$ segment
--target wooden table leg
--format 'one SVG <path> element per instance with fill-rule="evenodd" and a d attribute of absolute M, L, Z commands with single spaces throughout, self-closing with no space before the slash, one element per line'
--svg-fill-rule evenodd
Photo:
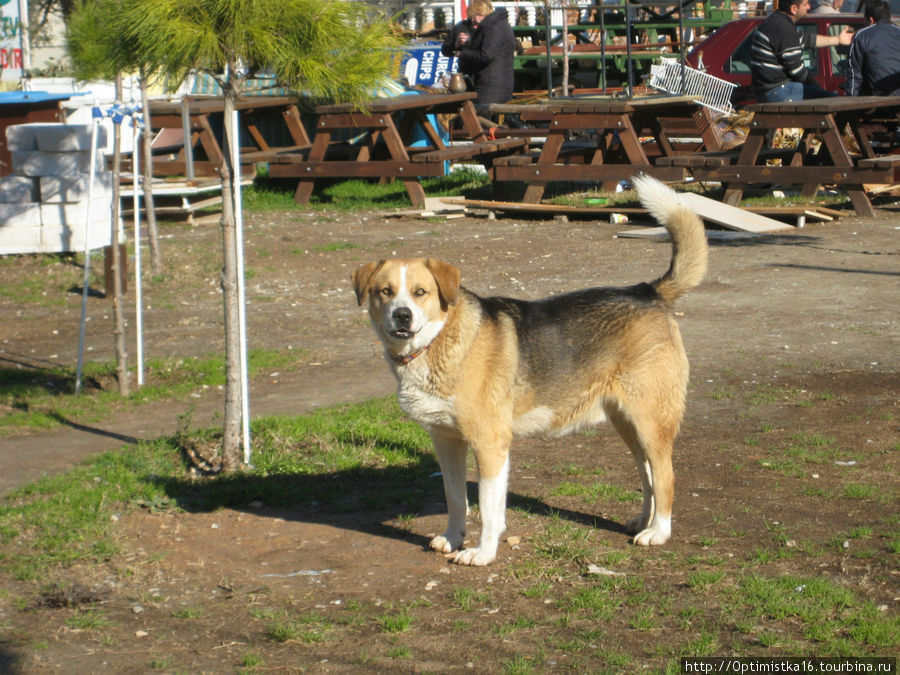
<path fill-rule="evenodd" d="M 755 166 L 760 151 L 764 144 L 767 129 L 761 128 L 751 128 L 746 139 L 737 162 L 737 166 Z M 744 180 L 727 184 L 722 202 L 736 207 L 740 202 L 745 187 L 747 183 Z"/>
<path fill-rule="evenodd" d="M 409 163 L 410 159 L 406 150 L 404 141 L 398 131 L 391 114 L 384 114 L 384 127 L 382 131 L 382 136 L 392 159 Z M 411 176 L 407 178 L 401 178 L 412 203 L 415 208 L 425 208 L 425 193 L 417 176 Z"/>
<path fill-rule="evenodd" d="M 842 167 L 853 168 L 853 162 L 841 138 L 839 129 L 833 115 L 829 114 L 826 118 L 827 125 L 823 133 L 823 139 L 826 146 L 836 167 Z M 875 217 L 875 211 L 864 189 L 862 184 L 847 184 L 842 186 L 846 191 L 859 217 Z"/>
<path fill-rule="evenodd" d="M 565 131 L 561 130 L 557 132 L 549 131 L 540 154 L 537 161 L 537 166 L 555 164 L 564 141 Z M 540 203 L 546 187 L 545 183 L 530 183 L 527 188 L 523 200 L 524 203 L 535 204 Z"/>
<path fill-rule="evenodd" d="M 327 120 L 321 120 L 314 138 L 313 144 L 308 157 L 309 162 L 324 160 L 331 140 L 331 131 L 327 126 Z M 308 203 L 314 188 L 314 183 L 315 179 L 312 177 L 307 178 L 301 177 L 295 192 L 294 198 L 296 202 L 304 204 Z"/>
<path fill-rule="evenodd" d="M 296 105 L 289 105 L 282 113 L 283 119 L 295 145 L 310 145 L 311 141 L 302 122 L 300 114 Z"/>

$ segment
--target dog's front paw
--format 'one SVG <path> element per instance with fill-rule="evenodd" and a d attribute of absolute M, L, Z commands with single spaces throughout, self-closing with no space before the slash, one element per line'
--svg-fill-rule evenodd
<path fill-rule="evenodd" d="M 661 545 L 667 542 L 670 537 L 670 533 L 663 528 L 657 527 L 649 527 L 635 535 L 633 539 L 634 544 L 642 546 Z"/>
<path fill-rule="evenodd" d="M 496 559 L 496 551 L 488 551 L 478 547 L 474 548 L 463 549 L 455 554 L 452 559 L 455 564 L 474 566 L 486 566 Z"/>
<path fill-rule="evenodd" d="M 435 536 L 430 543 L 430 548 L 436 551 L 444 554 L 448 554 L 458 550 L 462 544 L 462 540 L 461 536 L 455 543 L 445 532 L 445 535 Z"/>
<path fill-rule="evenodd" d="M 636 534 L 642 531 L 646 526 L 646 522 L 642 515 L 640 515 L 633 518 L 625 525 L 625 529 L 627 533 L 632 534 Z"/>

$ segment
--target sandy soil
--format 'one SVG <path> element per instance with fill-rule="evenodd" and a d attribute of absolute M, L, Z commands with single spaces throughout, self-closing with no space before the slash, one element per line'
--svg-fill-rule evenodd
<path fill-rule="evenodd" d="M 61 571 L 60 583 L 96 583 L 110 626 L 98 631 L 71 629 L 64 620 L 79 607 L 21 609 L 40 589 L 3 577 L 9 591 L 0 595 L 0 665 L 23 672 L 238 672 L 254 649 L 268 670 L 357 671 L 498 670 L 542 644 L 538 670 L 598 669 L 609 660 L 598 651 L 572 652 L 538 630 L 560 631 L 557 604 L 524 593 L 539 577 L 521 571 L 554 516 L 591 531 L 597 547 L 627 556 L 620 566 L 652 592 L 671 596 L 676 606 L 693 602 L 684 581 L 690 564 L 666 564 L 706 550 L 713 539 L 725 570 L 738 569 L 753 551 L 771 544 L 773 526 L 790 538 L 822 545 L 857 526 L 872 525 L 878 537 L 891 537 L 884 496 L 896 500 L 898 409 L 898 299 L 900 208 L 883 204 L 877 219 L 846 218 L 769 237 L 711 245 L 709 277 L 677 307 L 693 374 L 687 414 L 676 452 L 676 517 L 674 541 L 657 551 L 634 550 L 621 527 L 636 506 L 603 499 L 591 504 L 552 492 L 570 463 L 603 468 L 605 481 L 632 489 L 640 489 L 627 452 L 612 430 L 603 427 L 595 436 L 519 442 L 514 448 L 510 503 L 529 506 L 510 515 L 514 546 L 504 541 L 497 563 L 486 569 L 456 568 L 423 546 L 443 525 L 443 500 L 438 479 L 425 487 L 427 506 L 409 522 L 398 522 L 398 511 L 331 513 L 322 508 L 220 510 L 210 513 L 136 511 L 124 514 L 116 527 L 122 554 L 106 569 Z M 655 278 L 669 265 L 669 244 L 613 237 L 621 226 L 592 221 L 386 218 L 377 213 L 293 212 L 249 215 L 247 223 L 249 347 L 294 351 L 298 366 L 255 379 L 251 396 L 252 415 L 301 413 L 318 406 L 391 394 L 393 385 L 374 335 L 349 286 L 349 275 L 361 263 L 392 255 L 442 257 L 460 266 L 465 286 L 479 293 L 534 298 L 592 285 L 624 285 Z M 165 233 L 166 279 L 144 285 L 147 358 L 206 355 L 222 348 L 221 304 L 217 281 L 219 234 L 215 225 L 169 226 Z M 195 426 L 203 426 L 221 411 L 221 391 L 199 391 L 187 400 L 148 404 L 95 421 L 69 421 L 60 429 L 0 438 L 0 491 L 9 489 L 104 449 L 175 431 L 180 414 L 193 407 Z M 23 257 L 0 263 L 0 286 L 30 281 L 68 290 L 42 304 L 0 294 L 0 367 L 41 370 L 55 364 L 74 364 L 78 332 L 80 268 Z M 888 611 L 897 614 L 896 558 L 881 543 L 874 558 L 855 558 L 839 552 L 776 563 L 785 573 L 846 578 Z M 855 463 L 807 467 L 799 477 L 774 472 L 764 460 L 798 434 L 821 434 Z M 275 644 L 265 639 L 253 607 L 317 613 L 331 621 L 327 639 Z M 655 651 L 620 618 L 602 625 L 603 633 L 636 664 L 664 664 L 665 644 L 679 645 L 696 627 L 654 635 Z M 113 358 L 109 301 L 90 298 L 89 358 Z M 415 607 L 415 629 L 399 636 L 384 631 L 373 616 L 399 607 Z M 815 498 L 802 491 L 810 482 L 823 494 L 838 494 L 848 482 L 880 485 L 882 499 Z M 463 617 L 450 596 L 459 585 L 479 589 L 487 599 Z M 498 626 L 524 615 L 543 616 L 537 627 L 499 635 Z M 547 581 L 560 594 L 581 582 L 577 571 Z M 186 606 L 203 610 L 188 621 L 177 610 Z"/>

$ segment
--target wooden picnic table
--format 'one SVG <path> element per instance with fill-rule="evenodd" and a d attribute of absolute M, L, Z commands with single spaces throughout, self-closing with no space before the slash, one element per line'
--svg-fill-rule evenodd
<path fill-rule="evenodd" d="M 524 114 L 527 119 L 537 119 L 542 115 L 547 118 L 546 140 L 540 153 L 535 156 L 526 154 L 504 158 L 494 162 L 494 181 L 523 181 L 528 183 L 523 202 L 539 204 L 547 183 L 561 181 L 599 181 L 609 188 L 620 181 L 642 172 L 664 180 L 682 180 L 686 170 L 680 167 L 656 166 L 651 159 L 652 154 L 670 155 L 678 151 L 673 142 L 673 136 L 690 136 L 698 138 L 700 147 L 718 150 L 720 142 L 716 127 L 709 110 L 699 105 L 694 97 L 666 96 L 634 99 L 630 100 L 594 97 L 568 97 L 537 104 L 490 106 L 490 112 Z M 654 144 L 643 144 L 640 137 L 645 132 L 654 138 Z M 523 132 L 533 136 L 533 129 Z M 504 133 L 516 134 L 515 129 Z"/>
<path fill-rule="evenodd" d="M 150 100 L 151 127 L 158 135 L 156 145 L 172 144 L 178 151 L 175 159 L 154 159 L 154 175 L 169 176 L 182 175 L 189 180 L 201 176 L 217 176 L 223 160 L 219 134 L 214 129 L 213 117 L 224 113 L 224 99 L 220 97 L 204 97 L 186 96 L 179 100 Z M 287 96 L 240 97 L 234 104 L 239 113 L 239 124 L 253 142 L 252 146 L 242 147 L 241 165 L 252 170 L 253 163 L 264 160 L 268 155 L 281 151 L 309 148 L 310 140 L 301 120 L 297 97 Z M 285 147 L 272 147 L 259 128 L 262 117 L 281 117 L 293 145 Z M 200 149 L 205 156 L 202 160 L 197 155 Z"/>
<path fill-rule="evenodd" d="M 738 204 L 746 187 L 752 183 L 799 184 L 803 196 L 814 196 L 820 184 L 833 184 L 846 191 L 858 215 L 870 217 L 876 214 L 863 186 L 867 184 L 895 184 L 895 168 L 900 167 L 900 155 L 880 156 L 872 140 L 872 131 L 878 129 L 889 137 L 896 130 L 900 116 L 900 96 L 888 97 L 867 96 L 863 97 L 833 97 L 791 102 L 754 104 L 746 108 L 754 113 L 746 140 L 739 152 L 680 157 L 668 163 L 684 165 L 699 180 L 715 180 L 727 185 L 723 202 L 734 205 Z M 769 131 L 779 128 L 802 128 L 802 135 L 796 147 L 781 150 L 766 147 Z M 815 139 L 822 140 L 818 152 L 810 152 Z M 781 164 L 766 163 L 780 154 Z M 859 150 L 853 147 L 845 132 L 849 132 Z"/>
<path fill-rule="evenodd" d="M 474 106 L 475 92 L 455 94 L 413 94 L 373 99 L 361 106 L 350 104 L 336 104 L 317 106 L 316 112 L 318 116 L 312 145 L 308 154 L 284 153 L 270 159 L 270 176 L 301 178 L 294 199 L 302 204 L 308 202 L 317 178 L 331 177 L 348 178 L 401 178 L 414 207 L 425 207 L 425 192 L 418 178 L 444 175 L 444 163 L 448 161 L 471 160 L 489 164 L 494 156 L 509 152 L 515 152 L 527 146 L 527 138 L 491 139 L 483 127 Z M 469 142 L 450 145 L 446 144 L 429 117 L 437 114 L 458 115 Z M 343 146 L 350 158 L 332 153 L 335 133 L 353 130 L 360 134 L 353 143 Z M 424 134 L 417 146 L 413 144 L 417 133 Z"/>

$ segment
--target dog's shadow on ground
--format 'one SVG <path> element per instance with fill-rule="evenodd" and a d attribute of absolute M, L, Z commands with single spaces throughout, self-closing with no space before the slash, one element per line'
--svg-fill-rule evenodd
<path fill-rule="evenodd" d="M 148 480 L 162 487 L 167 497 L 180 508 L 190 513 L 210 512 L 223 508 L 291 521 L 321 524 L 404 541 L 427 548 L 431 539 L 411 531 L 410 521 L 417 518 L 447 513 L 439 468 L 434 458 L 430 457 L 408 465 L 379 468 L 368 467 L 314 474 L 290 473 L 267 475 L 238 474 L 199 480 L 152 476 Z M 541 499 L 511 491 L 508 495 L 508 508 L 534 515 L 547 516 L 616 533 L 626 534 L 624 525 L 593 514 L 550 506 Z M 469 504 L 477 505 L 477 483 L 470 481 L 468 485 Z M 476 523 L 471 530 L 480 529 Z"/>

